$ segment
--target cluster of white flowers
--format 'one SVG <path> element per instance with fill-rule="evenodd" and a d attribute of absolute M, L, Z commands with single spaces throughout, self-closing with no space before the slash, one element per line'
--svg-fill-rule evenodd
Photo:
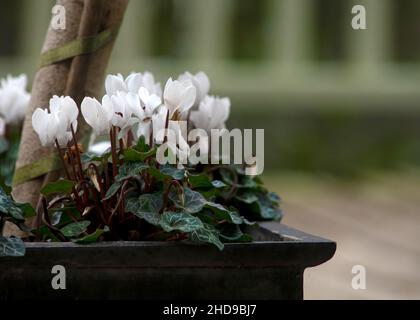
<path fill-rule="evenodd" d="M 230 112 L 230 100 L 209 95 L 210 87 L 210 82 L 206 74 L 201 72 L 194 75 L 188 72 L 181 75 L 175 81 L 171 78 L 167 81 L 163 91 L 160 83 L 155 82 L 154 76 L 148 72 L 143 73 L 132 73 L 125 79 L 121 74 L 115 75 L 108 75 L 105 82 L 106 93 L 100 102 L 94 98 L 86 97 L 81 103 L 81 112 L 87 124 L 91 126 L 96 136 L 108 134 L 114 126 L 119 128 L 119 139 L 123 138 L 130 132 L 134 139 L 144 136 L 147 143 L 163 144 L 166 130 L 174 132 L 177 136 L 176 142 L 168 142 L 168 147 L 181 158 L 187 157 L 189 150 L 186 134 L 182 131 L 178 121 L 190 121 L 195 128 L 199 128 L 208 132 L 212 129 L 223 129 Z M 57 142 L 64 147 L 71 138 L 71 125 L 76 131 L 78 111 L 76 104 L 70 97 L 55 97 L 50 100 L 50 112 L 38 108 L 33 115 L 32 121 L 34 129 L 38 134 L 43 145 L 48 146 Z"/>
<path fill-rule="evenodd" d="M 27 83 L 27 78 L 25 74 L 23 74 L 17 77 L 13 77 L 9 75 L 4 79 L 0 79 L 0 134 L 4 134 L 4 128 L 6 124 L 16 124 L 23 120 L 29 103 L 30 98 L 30 94 L 26 91 Z"/>
<path fill-rule="evenodd" d="M 79 112 L 75 101 L 69 97 L 63 97 L 53 96 L 50 100 L 49 106 L 50 112 L 46 109 L 37 108 L 32 115 L 32 125 L 40 140 L 43 146 L 51 146 L 57 143 L 62 147 L 66 147 L 68 143 L 72 138 L 72 130 L 77 131 L 77 119 Z"/>

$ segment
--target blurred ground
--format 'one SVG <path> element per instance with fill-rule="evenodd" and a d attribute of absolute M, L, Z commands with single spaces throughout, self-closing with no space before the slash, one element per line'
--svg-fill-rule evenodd
<path fill-rule="evenodd" d="M 270 172 L 265 175 L 266 186 L 271 190 L 278 192 L 283 199 L 283 208 L 285 212 L 284 223 L 298 229 L 337 241 L 337 251 L 332 260 L 316 268 L 308 269 L 305 273 L 305 299 L 420 299 L 420 172 L 412 171 L 404 173 L 370 174 L 361 180 L 350 182 L 342 182 L 324 177 Z M 362 265 L 366 267 L 367 290 L 353 290 L 351 284 L 353 265 Z"/>

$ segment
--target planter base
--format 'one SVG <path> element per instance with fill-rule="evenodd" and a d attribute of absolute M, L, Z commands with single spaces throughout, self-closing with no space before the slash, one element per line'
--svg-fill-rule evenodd
<path fill-rule="evenodd" d="M 112 242 L 83 246 L 67 243 L 28 243 L 25 257 L 17 258 L 0 258 L 0 299 L 303 299 L 303 273 L 306 268 L 318 265 L 330 259 L 334 254 L 336 247 L 334 242 L 297 231 L 278 223 L 263 223 L 252 231 L 255 241 L 250 243 L 227 244 L 222 252 L 213 247 L 192 245 L 184 243 L 136 242 Z M 66 290 L 53 290 L 51 283 L 54 276 L 51 272 L 54 265 L 63 265 L 66 271 Z"/>

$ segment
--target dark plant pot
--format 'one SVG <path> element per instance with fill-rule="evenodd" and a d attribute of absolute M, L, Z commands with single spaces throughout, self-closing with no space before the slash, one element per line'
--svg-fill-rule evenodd
<path fill-rule="evenodd" d="M 335 254 L 336 246 L 334 242 L 298 231 L 281 224 L 271 222 L 262 224 L 252 231 L 255 241 L 250 243 L 226 244 L 223 252 L 208 246 L 191 245 L 184 243 L 136 242 L 106 242 L 83 246 L 70 243 L 27 243 L 25 258 L 0 258 L 0 299 L 186 299 L 303 299 L 303 273 L 306 268 L 318 265 L 330 259 Z M 63 265 L 66 270 L 66 290 L 53 290 L 51 283 L 53 276 L 52 271 L 53 265 Z"/>

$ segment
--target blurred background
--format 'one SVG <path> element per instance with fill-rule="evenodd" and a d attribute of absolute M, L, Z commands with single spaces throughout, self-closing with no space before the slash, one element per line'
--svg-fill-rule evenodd
<path fill-rule="evenodd" d="M 338 244 L 336 256 L 326 264 L 306 272 L 306 298 L 321 299 L 359 299 L 420 298 L 420 169 L 420 0 L 131 0 L 109 67 L 109 73 L 150 70 L 162 81 L 186 70 L 193 72 L 205 71 L 212 81 L 212 94 L 231 97 L 232 103 L 231 127 L 265 129 L 265 176 L 267 187 L 279 193 L 283 197 L 285 215 L 284 222 L 294 227 L 335 240 Z M 0 75 L 26 73 L 32 81 L 54 2 L 49 0 L 0 0 Z M 357 4 L 365 5 L 367 12 L 367 30 L 353 30 L 351 8 Z M 367 290 L 354 290 L 351 285 L 353 265 L 365 265 L 367 274 Z"/>

